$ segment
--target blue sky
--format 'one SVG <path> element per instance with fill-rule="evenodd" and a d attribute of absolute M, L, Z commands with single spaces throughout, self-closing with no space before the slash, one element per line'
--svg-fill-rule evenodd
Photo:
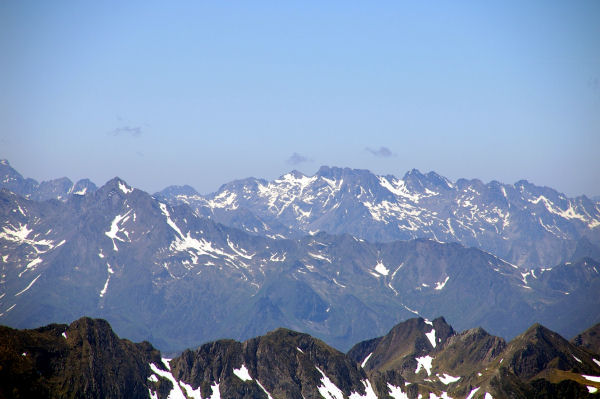
<path fill-rule="evenodd" d="M 270 2 L 252 1 L 176 2 L 6 1 L 0 3 L 0 154 L 25 176 L 41 180 L 65 176 L 74 180 L 88 176 L 99 185 L 116 175 L 151 193 L 171 184 L 190 184 L 203 193 L 211 192 L 227 181 L 250 176 L 272 179 L 294 168 L 311 175 L 322 165 L 345 166 L 401 176 L 409 169 L 433 170 L 453 180 L 462 177 L 513 183 L 522 178 L 574 195 L 600 195 L 600 1 L 415 2 L 380 2 L 338 1 Z"/>

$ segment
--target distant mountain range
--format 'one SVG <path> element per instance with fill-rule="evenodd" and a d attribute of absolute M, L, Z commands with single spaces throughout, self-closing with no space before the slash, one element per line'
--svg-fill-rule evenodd
<path fill-rule="evenodd" d="M 451 183 L 436 175 L 428 174 L 416 198 L 416 171 L 399 181 L 349 169 L 323 169 L 313 178 L 293 173 L 271 183 L 256 183 L 256 193 L 236 194 L 231 187 L 248 187 L 247 183 L 232 183 L 206 199 L 186 189 L 169 189 L 154 197 L 116 178 L 97 189 L 90 185 L 84 193 L 71 188 L 54 199 L 39 201 L 17 189 L 24 180 L 5 162 L 1 165 L 10 172 L 13 190 L 0 190 L 0 323 L 22 329 L 55 322 L 68 322 L 85 315 L 106 318 L 120 335 L 136 340 L 148 340 L 164 351 L 176 351 L 204 342 L 225 337 L 244 340 L 280 327 L 306 332 L 344 351 L 363 339 L 383 334 L 395 324 L 415 315 L 432 318 L 442 314 L 459 330 L 480 326 L 497 335 L 510 339 L 537 321 L 569 337 L 600 320 L 600 264 L 596 242 L 598 205 L 584 197 L 556 202 L 551 189 L 507 187 L 497 185 L 503 199 L 523 195 L 521 211 L 509 201 L 509 226 L 519 233 L 513 244 L 528 240 L 520 226 L 527 226 L 531 218 L 553 217 L 565 232 L 560 235 L 530 233 L 529 247 L 562 252 L 556 259 L 570 258 L 541 268 L 519 266 L 468 244 L 446 243 L 424 238 L 376 242 L 335 229 L 340 226 L 373 232 L 390 224 L 393 231 L 408 220 L 409 212 L 392 223 L 390 213 L 374 219 L 375 205 L 368 209 L 357 197 L 373 204 L 391 204 L 409 194 L 411 204 L 425 204 L 451 194 L 471 192 L 469 202 L 487 210 L 500 199 L 487 197 L 494 184 L 479 186 L 477 195 L 462 182 Z M 455 218 L 475 231 L 474 224 L 483 213 L 471 213 L 460 207 Z M 242 197 L 247 203 L 266 201 L 267 209 L 280 214 L 269 218 L 242 205 Z M 301 230 L 295 223 L 302 210 L 308 216 Z M 256 231 L 248 228 L 244 220 L 256 220 Z M 436 195 L 427 192 L 440 192 L 445 183 L 448 193 Z M 312 194 L 313 209 L 304 208 Z M 437 215 L 447 211 L 440 202 Z M 506 241 L 499 232 L 494 240 Z M 489 231 L 477 237 L 491 237 Z M 387 186 L 398 188 L 395 195 Z"/>
<path fill-rule="evenodd" d="M 216 193 L 201 195 L 190 186 L 170 186 L 154 195 L 174 205 L 184 203 L 191 206 L 196 213 L 224 225 L 237 228 L 252 234 L 276 238 L 297 238 L 320 231 L 336 234 L 347 234 L 373 242 L 386 242 L 424 238 L 445 242 L 456 242 L 484 250 L 521 267 L 546 267 L 586 256 L 600 258 L 600 199 L 583 196 L 571 199 L 549 187 L 540 187 L 523 180 L 511 185 L 495 181 L 485 184 L 478 180 L 461 179 L 453 182 L 433 172 L 423 174 L 414 168 L 401 179 L 390 175 L 380 176 L 365 170 L 322 166 L 314 176 L 306 176 L 295 170 L 271 182 L 253 177 L 224 184 Z M 0 186 L 26 198 L 38 201 L 52 199 L 66 200 L 69 196 L 94 192 L 98 188 L 86 178 L 73 184 L 67 177 L 39 183 L 32 179 L 24 178 L 5 160 L 0 160 Z"/>
<path fill-rule="evenodd" d="M 394 326 L 386 335 L 358 343 L 346 355 L 310 335 L 280 328 L 261 336 L 244 341 L 222 340 L 207 343 L 171 359 L 165 358 L 147 342 L 136 344 L 117 338 L 106 321 L 83 318 L 69 325 L 55 324 L 31 330 L 16 330 L 0 326 L 0 398 L 34 397 L 62 398 L 71 397 L 102 398 L 157 398 L 233 399 L 250 398 L 279 399 L 286 398 L 367 399 L 467 398 L 472 399 L 507 398 L 595 398 L 600 387 L 600 358 L 598 341 L 589 338 L 600 335 L 600 324 L 595 325 L 570 342 L 539 324 L 535 324 L 509 342 L 476 328 L 457 333 L 442 317 L 431 321 L 421 318 L 413 318 Z"/>
<path fill-rule="evenodd" d="M 190 186 L 170 187 L 156 194 L 173 204 L 187 203 L 200 214 L 223 224 L 255 234 L 283 237 L 297 237 L 319 231 L 325 231 L 331 234 L 348 234 L 373 242 L 385 242 L 423 238 L 446 242 L 457 242 L 482 249 L 521 267 L 546 267 L 569 260 L 583 247 L 593 244 L 595 253 L 600 253 L 600 202 L 584 197 L 570 198 L 548 187 L 538 187 L 524 180 L 511 185 L 495 181 L 485 184 L 478 180 L 459 179 L 455 183 L 433 172 L 423 174 L 414 169 L 400 179 L 390 175 L 380 176 L 364 170 L 321 167 L 314 176 L 306 176 L 295 170 L 274 181 L 251 178 L 235 181 L 224 185 L 215 193 L 204 196 L 194 192 Z"/>
<path fill-rule="evenodd" d="M 31 200 L 40 201 L 53 199 L 66 200 L 71 194 L 82 195 L 88 192 L 94 192 L 97 188 L 95 184 L 88 179 L 83 179 L 74 183 L 69 179 L 65 177 L 42 182 L 40 183 L 33 179 L 29 178 L 24 178 L 22 175 L 12 168 L 7 160 L 0 160 L 0 188 L 4 188 Z"/>

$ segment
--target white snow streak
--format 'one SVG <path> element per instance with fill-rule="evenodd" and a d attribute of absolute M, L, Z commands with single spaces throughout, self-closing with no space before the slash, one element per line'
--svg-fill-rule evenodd
<path fill-rule="evenodd" d="M 432 329 L 429 333 L 425 333 L 425 334 L 433 347 L 434 348 L 436 347 L 435 330 L 436 329 Z"/>
<path fill-rule="evenodd" d="M 107 263 L 107 272 L 108 274 L 107 279 L 105 282 L 105 284 L 99 295 L 101 298 L 106 294 L 110 279 L 112 274 L 114 274 L 114 272 L 110 265 L 110 264 Z"/>
<path fill-rule="evenodd" d="M 37 280 L 41 275 L 41 273 L 31 281 L 29 285 L 21 291 L 16 294 L 15 295 L 15 296 L 19 296 L 20 295 L 27 291 Z"/>
<path fill-rule="evenodd" d="M 478 388 L 474 388 L 469 394 L 466 398 L 467 399 L 472 399 L 476 393 L 480 388 L 481 387 L 476 387 Z"/>
<path fill-rule="evenodd" d="M 363 361 L 361 364 L 361 367 L 364 368 L 371 356 L 372 356 L 373 352 L 371 352 Z"/>
<path fill-rule="evenodd" d="M 595 382 L 600 382 L 600 376 L 596 376 L 582 375 L 585 379 Z"/>
<path fill-rule="evenodd" d="M 436 283 L 435 290 L 442 290 L 448 281 L 449 280 L 449 276 L 447 276 L 444 281 Z"/>
<path fill-rule="evenodd" d="M 270 394 L 258 380 L 255 380 L 258 385 L 265 393 L 268 397 L 268 399 L 273 399 L 271 395 Z"/>
<path fill-rule="evenodd" d="M 168 212 L 167 205 L 163 203 L 159 203 L 159 204 L 161 211 L 166 218 L 167 219 L 167 223 L 179 236 L 183 238 L 184 237 L 181 231 L 178 227 L 172 220 L 170 216 L 170 213 Z"/>

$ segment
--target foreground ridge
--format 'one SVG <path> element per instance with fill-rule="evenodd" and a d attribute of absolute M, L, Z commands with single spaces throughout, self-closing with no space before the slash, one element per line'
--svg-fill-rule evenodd
<path fill-rule="evenodd" d="M 172 359 L 165 358 L 147 342 L 136 344 L 116 336 L 106 321 L 99 319 L 82 318 L 68 325 L 55 324 L 31 330 L 17 330 L 0 326 L 0 398 L 28 397 L 149 398 L 211 398 L 327 398 L 341 399 L 410 398 L 557 398 L 561 397 L 580 398 L 594 397 L 600 386 L 600 354 L 589 351 L 582 345 L 576 345 L 536 323 L 509 343 L 478 328 L 456 333 L 443 317 L 431 321 L 421 318 L 410 319 L 397 325 L 385 336 L 358 343 L 345 355 L 310 335 L 281 328 L 247 341 L 218 340 L 184 352 Z M 587 331 L 598 331 L 600 324 Z"/>

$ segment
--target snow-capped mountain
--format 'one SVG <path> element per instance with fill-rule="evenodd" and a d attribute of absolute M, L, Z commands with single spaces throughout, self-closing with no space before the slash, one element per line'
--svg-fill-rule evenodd
<path fill-rule="evenodd" d="M 40 201 L 52 199 L 65 200 L 71 195 L 82 195 L 86 193 L 95 191 L 97 186 L 88 179 L 82 179 L 74 183 L 69 179 L 65 177 L 46 181 L 39 183 L 35 180 L 30 178 L 25 178 L 12 167 L 5 158 L 0 161 L 0 188 L 4 188 L 32 200 Z"/>
<path fill-rule="evenodd" d="M 475 328 L 458 333 L 441 317 L 431 321 L 421 318 L 414 318 L 394 326 L 386 335 L 358 343 L 346 355 L 309 335 L 281 328 L 245 341 L 221 340 L 207 343 L 169 359 L 146 342 L 136 344 L 116 336 L 106 321 L 82 318 L 68 325 L 54 324 L 32 330 L 16 330 L 0 327 L 0 366 L 0 396 L 5 397 L 60 397 L 187 399 L 239 399 L 246 398 L 279 399 L 321 398 L 330 399 L 370 399 L 467 398 L 472 399 L 509 398 L 593 398 L 600 387 L 600 353 L 587 349 L 588 338 L 600 332 L 600 323 L 578 336 L 581 342 L 571 342 L 539 324 L 535 324 L 510 342 Z"/>
<path fill-rule="evenodd" d="M 81 195 L 71 195 L 64 201 L 32 201 L 6 190 L 0 190 L 0 323 L 17 327 L 32 327 L 51 322 L 66 322 L 84 315 L 107 318 L 120 334 L 138 340 L 147 339 L 165 351 L 178 350 L 209 340 L 225 337 L 245 339 L 282 326 L 309 333 L 343 350 L 357 341 L 384 333 L 394 324 L 416 314 L 431 318 L 442 313 L 459 329 L 479 324 L 491 332 L 510 338 L 537 320 L 569 336 L 600 319 L 600 265 L 593 259 L 586 258 L 550 268 L 524 269 L 478 249 L 422 239 L 374 244 L 347 234 L 337 235 L 322 233 L 291 239 L 265 237 L 215 223 L 184 204 L 171 205 L 115 178 L 95 191 Z"/>
<path fill-rule="evenodd" d="M 495 181 L 485 184 L 476 179 L 451 181 L 433 172 L 423 174 L 413 169 L 400 179 L 390 175 L 380 176 L 365 170 L 342 168 L 321 167 L 314 176 L 306 176 L 296 170 L 270 182 L 253 178 L 239 180 L 223 185 L 217 192 L 205 196 L 171 187 L 157 194 L 173 203 L 187 203 L 199 213 L 221 223 L 253 233 L 275 237 L 296 237 L 318 231 L 325 231 L 332 234 L 348 234 L 373 242 L 385 242 L 418 238 L 426 238 L 444 242 L 458 242 L 464 245 L 481 248 L 517 265 L 525 267 L 546 267 L 570 259 L 581 239 L 588 240 L 596 247 L 600 246 L 600 203 L 585 197 L 570 198 L 550 188 L 536 186 L 524 180 L 511 184 L 503 184 Z"/>

